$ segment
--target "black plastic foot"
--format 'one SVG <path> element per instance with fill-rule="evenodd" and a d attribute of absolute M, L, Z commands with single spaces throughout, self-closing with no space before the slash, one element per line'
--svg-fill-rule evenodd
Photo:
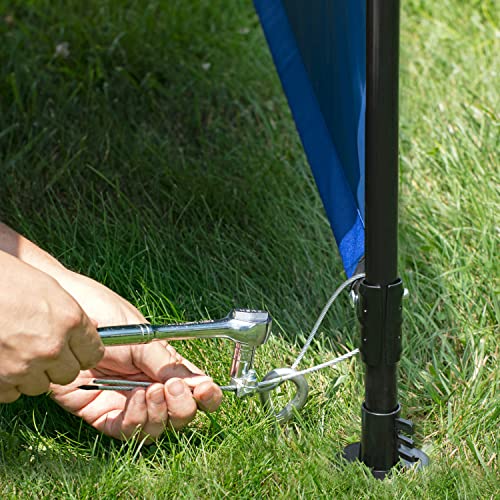
<path fill-rule="evenodd" d="M 342 454 L 342 458 L 343 458 L 349 462 L 353 462 L 361 460 L 360 459 L 360 444 L 359 442 L 355 442 L 350 444 L 345 447 Z"/>
<path fill-rule="evenodd" d="M 399 453 L 399 461 L 393 468 L 400 468 L 409 469 L 414 467 L 418 469 L 429 465 L 430 461 L 428 456 L 422 451 L 414 447 L 411 448 L 401 444 L 398 449 Z M 358 442 L 350 444 L 345 447 L 342 455 L 344 459 L 349 462 L 360 461 L 361 449 L 361 443 Z M 372 475 L 377 479 L 383 480 L 393 469 L 385 470 L 377 470 L 371 469 Z"/>

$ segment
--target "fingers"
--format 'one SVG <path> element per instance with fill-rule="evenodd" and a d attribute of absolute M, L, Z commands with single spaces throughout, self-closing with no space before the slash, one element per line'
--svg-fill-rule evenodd
<path fill-rule="evenodd" d="M 147 415 L 146 420 L 142 417 L 134 418 L 130 415 L 124 416 L 122 432 L 124 437 L 129 437 L 145 422 L 142 428 L 142 432 L 154 440 L 162 434 L 168 425 L 175 430 L 179 430 L 191 422 L 195 416 L 198 408 L 211 412 L 217 409 L 222 399 L 222 393 L 219 387 L 214 384 L 208 376 L 205 381 L 195 386 L 194 392 L 184 380 L 177 378 L 170 379 L 165 385 L 158 383 L 152 385 L 145 391 L 139 388 L 137 392 L 145 393 L 145 398 Z M 134 403 L 130 402 L 125 410 L 127 413 L 145 410 L 137 405 L 138 397 L 134 394 Z"/>
<path fill-rule="evenodd" d="M 13 402 L 19 398 L 21 394 L 13 385 L 1 383 L 0 386 L 0 403 L 9 403 Z"/>
<path fill-rule="evenodd" d="M 80 364 L 68 346 L 65 346 L 57 360 L 57 366 L 52 366 L 46 370 L 46 374 L 53 383 L 61 385 L 65 385 L 70 383 L 80 374 Z"/>
<path fill-rule="evenodd" d="M 138 389 L 133 391 L 127 403 L 122 415 L 122 419 L 120 427 L 120 435 L 116 436 L 121 439 L 126 439 L 131 437 L 136 434 L 139 430 L 143 429 L 148 421 L 148 410 L 146 400 L 146 392 L 142 389 Z"/>
<path fill-rule="evenodd" d="M 71 332 L 68 343 L 71 351 L 79 363 L 81 369 L 87 369 L 96 366 L 104 355 L 104 347 L 98 334 L 94 323 L 82 312 L 84 316 L 74 329 Z"/>
<path fill-rule="evenodd" d="M 36 396 L 44 393 L 49 390 L 50 381 L 48 377 L 45 373 L 40 373 L 35 377 L 30 377 L 16 386 L 17 391 L 23 394 L 30 396 Z"/>
<path fill-rule="evenodd" d="M 164 431 L 167 421 L 171 428 L 179 430 L 193 420 L 198 407 L 204 411 L 213 412 L 219 407 L 222 399 L 222 392 L 209 376 L 204 375 L 201 370 L 178 354 L 172 346 L 160 341 L 144 346 L 139 346 L 134 354 L 134 364 L 145 373 L 154 380 L 167 381 L 164 387 L 165 402 L 162 401 L 159 392 L 159 384 L 155 384 L 149 388 L 147 393 L 148 423 L 144 431 L 153 438 L 157 437 Z M 152 395 L 153 387 L 157 403 L 153 403 Z"/>
<path fill-rule="evenodd" d="M 76 413 L 101 432 L 116 439 L 125 440 L 137 435 L 143 428 L 147 421 L 147 410 L 145 392 L 143 389 L 138 389 L 130 393 L 127 397 L 117 392 L 100 392 L 98 396 L 84 408 Z"/>
<path fill-rule="evenodd" d="M 63 349 L 60 356 L 52 362 L 49 368 L 43 372 L 40 368 L 35 372 L 20 378 L 16 381 L 16 385 L 9 385 L 16 390 L 12 393 L 12 388 L 8 390 L 10 395 L 4 397 L 12 398 L 17 399 L 18 395 L 14 398 L 16 392 L 30 396 L 36 396 L 44 393 L 48 391 L 51 383 L 59 384 L 63 385 L 71 383 L 80 373 L 80 365 L 67 345 Z"/>
<path fill-rule="evenodd" d="M 22 378 L 17 382 L 16 387 L 17 391 L 28 396 L 36 396 L 47 392 L 51 383 L 62 385 L 70 384 L 80 374 L 80 365 L 76 358 L 68 346 L 65 346 L 56 360 L 52 361 L 48 368 L 43 373 L 40 369 L 34 374 Z"/>
<path fill-rule="evenodd" d="M 209 377 L 200 377 L 205 380 L 191 387 L 183 379 L 177 378 L 170 379 L 166 384 L 154 383 L 146 390 L 138 388 L 131 392 L 124 393 L 111 391 L 101 392 L 81 408 L 73 412 L 80 416 L 97 429 L 106 434 L 118 439 L 123 440 L 136 436 L 146 436 L 146 443 L 151 442 L 158 438 L 168 427 L 178 430 L 190 423 L 195 416 L 198 408 L 208 411 L 215 411 L 219 405 L 222 397 L 221 389 L 213 383 Z M 67 407 L 67 401 L 58 401 Z"/>
<path fill-rule="evenodd" d="M 107 349 L 109 356 L 101 364 L 106 366 L 108 370 L 126 374 L 132 379 L 158 381 L 149 386 L 147 390 L 140 388 L 127 392 L 102 391 L 100 395 L 79 409 L 77 413 L 93 426 L 106 434 L 119 439 L 127 439 L 133 436 L 146 436 L 146 442 L 151 442 L 160 436 L 167 427 L 178 430 L 190 423 L 195 416 L 198 408 L 210 412 L 216 411 L 223 397 L 220 388 L 214 384 L 213 380 L 195 366 L 188 362 L 170 346 L 160 341 L 146 345 L 129 346 L 126 351 L 111 352 L 113 348 Z"/>
<path fill-rule="evenodd" d="M 195 416 L 197 409 L 197 405 L 189 388 L 180 378 L 170 379 L 165 386 L 156 383 L 149 387 L 147 391 L 139 388 L 132 392 L 121 414 L 115 420 L 110 433 L 120 439 L 127 439 L 135 435 L 140 431 L 153 439 L 161 435 L 165 429 L 167 423 L 174 429 L 179 430 L 190 422 Z"/>
<path fill-rule="evenodd" d="M 209 412 L 213 412 L 217 410 L 221 403 L 222 399 L 222 392 L 219 386 L 218 386 L 211 381 L 205 381 L 195 387 L 193 391 L 193 398 L 197 401 L 198 405 L 201 410 Z"/>
<path fill-rule="evenodd" d="M 154 439 L 160 436 L 164 431 L 168 422 L 168 414 L 164 386 L 158 383 L 149 387 L 146 392 L 146 399 L 148 418 L 146 425 L 144 427 L 143 432 Z"/>
<path fill-rule="evenodd" d="M 179 430 L 193 420 L 197 410 L 197 404 L 193 397 L 191 390 L 183 380 L 178 378 L 171 378 L 165 385 L 165 394 L 168 411 L 169 424 L 174 430 Z"/>
<path fill-rule="evenodd" d="M 51 383 L 62 385 L 70 384 L 80 374 L 80 364 L 68 346 L 64 346 L 59 356 L 55 360 L 51 361 L 49 366 L 44 372 L 40 369 L 26 377 L 22 377 L 16 384 L 16 389 L 21 393 L 30 396 L 36 396 L 47 392 Z"/>

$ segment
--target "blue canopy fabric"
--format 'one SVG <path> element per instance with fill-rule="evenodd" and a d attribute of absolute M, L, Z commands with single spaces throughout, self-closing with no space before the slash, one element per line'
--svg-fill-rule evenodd
<path fill-rule="evenodd" d="M 364 253 L 364 158 L 365 92 L 366 75 L 365 68 L 365 46 L 366 4 L 364 0 L 254 0 L 255 5 L 305 151 L 337 243 L 346 274 L 351 277 Z"/>

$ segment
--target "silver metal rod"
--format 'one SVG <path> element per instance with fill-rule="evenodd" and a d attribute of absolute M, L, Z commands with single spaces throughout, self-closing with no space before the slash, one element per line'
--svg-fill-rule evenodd
<path fill-rule="evenodd" d="M 97 328 L 104 345 L 121 345 L 147 343 L 155 339 L 178 340 L 209 338 L 225 338 L 254 347 L 263 344 L 267 339 L 270 332 L 271 320 L 269 313 L 263 311 L 233 310 L 228 316 L 220 320 L 166 325 L 157 325 L 143 324 L 116 326 Z"/>
<path fill-rule="evenodd" d="M 97 385 L 103 384 L 111 386 L 121 386 L 126 385 L 134 387 L 149 387 L 153 382 L 141 381 L 124 380 L 110 379 L 94 379 L 92 384 L 99 384 Z"/>
<path fill-rule="evenodd" d="M 84 390 L 103 390 L 126 391 L 131 391 L 137 388 L 143 388 L 145 389 L 154 383 L 152 382 L 144 382 L 139 385 L 136 381 L 121 380 L 95 379 L 94 384 L 82 385 L 77 388 Z M 238 387 L 230 385 L 226 385 L 224 386 L 219 386 L 222 391 L 227 392 L 236 392 Z"/>
<path fill-rule="evenodd" d="M 92 391 L 96 390 L 105 391 L 131 391 L 137 388 L 138 388 L 138 386 L 134 386 L 126 385 L 122 386 L 114 385 L 82 385 L 77 387 L 79 388 L 77 389 Z M 147 388 L 145 387 L 141 387 L 145 389 Z"/>

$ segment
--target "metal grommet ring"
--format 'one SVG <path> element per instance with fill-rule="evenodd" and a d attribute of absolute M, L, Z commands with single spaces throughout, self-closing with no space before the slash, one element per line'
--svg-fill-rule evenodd
<path fill-rule="evenodd" d="M 276 411 L 270 397 L 270 392 L 286 381 L 280 382 L 272 386 L 267 390 L 261 389 L 259 393 L 260 399 L 265 409 L 275 416 L 279 423 L 285 423 L 294 417 L 294 411 L 300 410 L 304 405 L 307 399 L 309 391 L 309 387 L 306 378 L 302 375 L 298 375 L 294 377 L 286 380 L 293 383 L 296 387 L 297 391 L 293 399 L 279 412 Z M 293 375 L 296 371 L 290 368 L 278 368 L 271 371 L 264 377 L 262 381 L 268 381 L 276 378 Z"/>

